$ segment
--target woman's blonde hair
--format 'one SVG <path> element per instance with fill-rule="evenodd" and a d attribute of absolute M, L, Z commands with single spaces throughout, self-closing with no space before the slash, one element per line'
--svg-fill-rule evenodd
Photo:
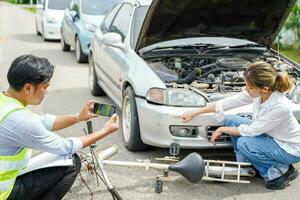
<path fill-rule="evenodd" d="M 257 87 L 262 89 L 263 87 L 267 87 L 272 91 L 284 92 L 290 90 L 292 86 L 292 81 L 289 76 L 286 72 L 276 72 L 275 68 L 270 64 L 266 62 L 260 61 L 253 63 L 244 71 L 244 76 L 247 82 L 248 83 L 254 87 Z"/>

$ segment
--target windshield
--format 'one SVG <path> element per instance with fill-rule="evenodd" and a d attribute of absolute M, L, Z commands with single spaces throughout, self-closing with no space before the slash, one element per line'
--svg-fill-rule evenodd
<path fill-rule="evenodd" d="M 82 7 L 82 13 L 90 15 L 105 15 L 114 5 L 120 1 L 121 0 L 83 0 L 81 1 Z"/>
<path fill-rule="evenodd" d="M 61 10 L 65 10 L 65 9 L 68 5 L 71 0 L 49 0 L 48 3 L 48 9 Z"/>

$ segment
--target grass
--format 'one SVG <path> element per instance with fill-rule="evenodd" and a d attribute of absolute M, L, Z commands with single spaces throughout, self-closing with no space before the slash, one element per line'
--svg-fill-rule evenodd
<path fill-rule="evenodd" d="M 280 53 L 286 56 L 300 64 L 300 50 L 288 49 L 283 49 L 285 50 L 280 50 Z"/>
<path fill-rule="evenodd" d="M 23 8 L 26 10 L 33 13 L 36 13 L 36 8 L 34 7 L 29 7 L 27 8 Z"/>

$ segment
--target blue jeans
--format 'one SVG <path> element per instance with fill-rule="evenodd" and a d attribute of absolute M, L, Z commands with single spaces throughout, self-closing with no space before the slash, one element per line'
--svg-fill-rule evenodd
<path fill-rule="evenodd" d="M 242 162 L 250 162 L 253 166 L 261 175 L 266 181 L 272 180 L 279 177 L 285 173 L 288 169 L 290 164 L 296 163 L 300 161 L 300 157 L 294 156 L 288 153 L 279 146 L 274 140 L 274 139 L 266 134 L 263 134 L 258 136 L 253 137 L 241 136 L 232 136 L 231 138 L 233 147 L 236 154 L 237 161 Z M 233 115 L 225 116 L 224 122 L 225 126 L 232 127 L 237 127 L 242 124 L 251 124 L 252 120 L 238 116 Z"/>

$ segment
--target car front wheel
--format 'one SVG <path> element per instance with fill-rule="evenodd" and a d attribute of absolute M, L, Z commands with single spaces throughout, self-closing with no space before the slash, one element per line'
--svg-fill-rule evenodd
<path fill-rule="evenodd" d="M 38 29 L 37 20 L 35 20 L 36 32 L 36 34 L 40 36 L 41 34 Z"/>
<path fill-rule="evenodd" d="M 42 34 L 41 34 L 43 38 L 44 41 L 47 41 L 47 37 L 46 39 L 45 34 L 44 25 L 42 23 Z"/>
<path fill-rule="evenodd" d="M 89 58 L 89 87 L 90 91 L 93 96 L 101 96 L 105 95 L 105 93 L 99 85 L 98 85 L 97 81 L 98 79 L 96 74 L 95 71 L 94 63 L 92 55 L 90 55 Z"/>
<path fill-rule="evenodd" d="M 135 95 L 133 90 L 130 86 L 125 89 L 125 90 L 123 94 L 122 111 L 122 133 L 125 146 L 129 151 L 141 151 L 145 150 L 149 148 L 149 146 L 143 143 L 141 139 L 139 123 L 137 109 L 135 99 Z"/>
<path fill-rule="evenodd" d="M 78 37 L 76 37 L 75 42 L 75 49 L 76 59 L 78 63 L 86 63 L 87 61 L 87 57 L 83 52 L 81 46 L 80 41 Z"/>

